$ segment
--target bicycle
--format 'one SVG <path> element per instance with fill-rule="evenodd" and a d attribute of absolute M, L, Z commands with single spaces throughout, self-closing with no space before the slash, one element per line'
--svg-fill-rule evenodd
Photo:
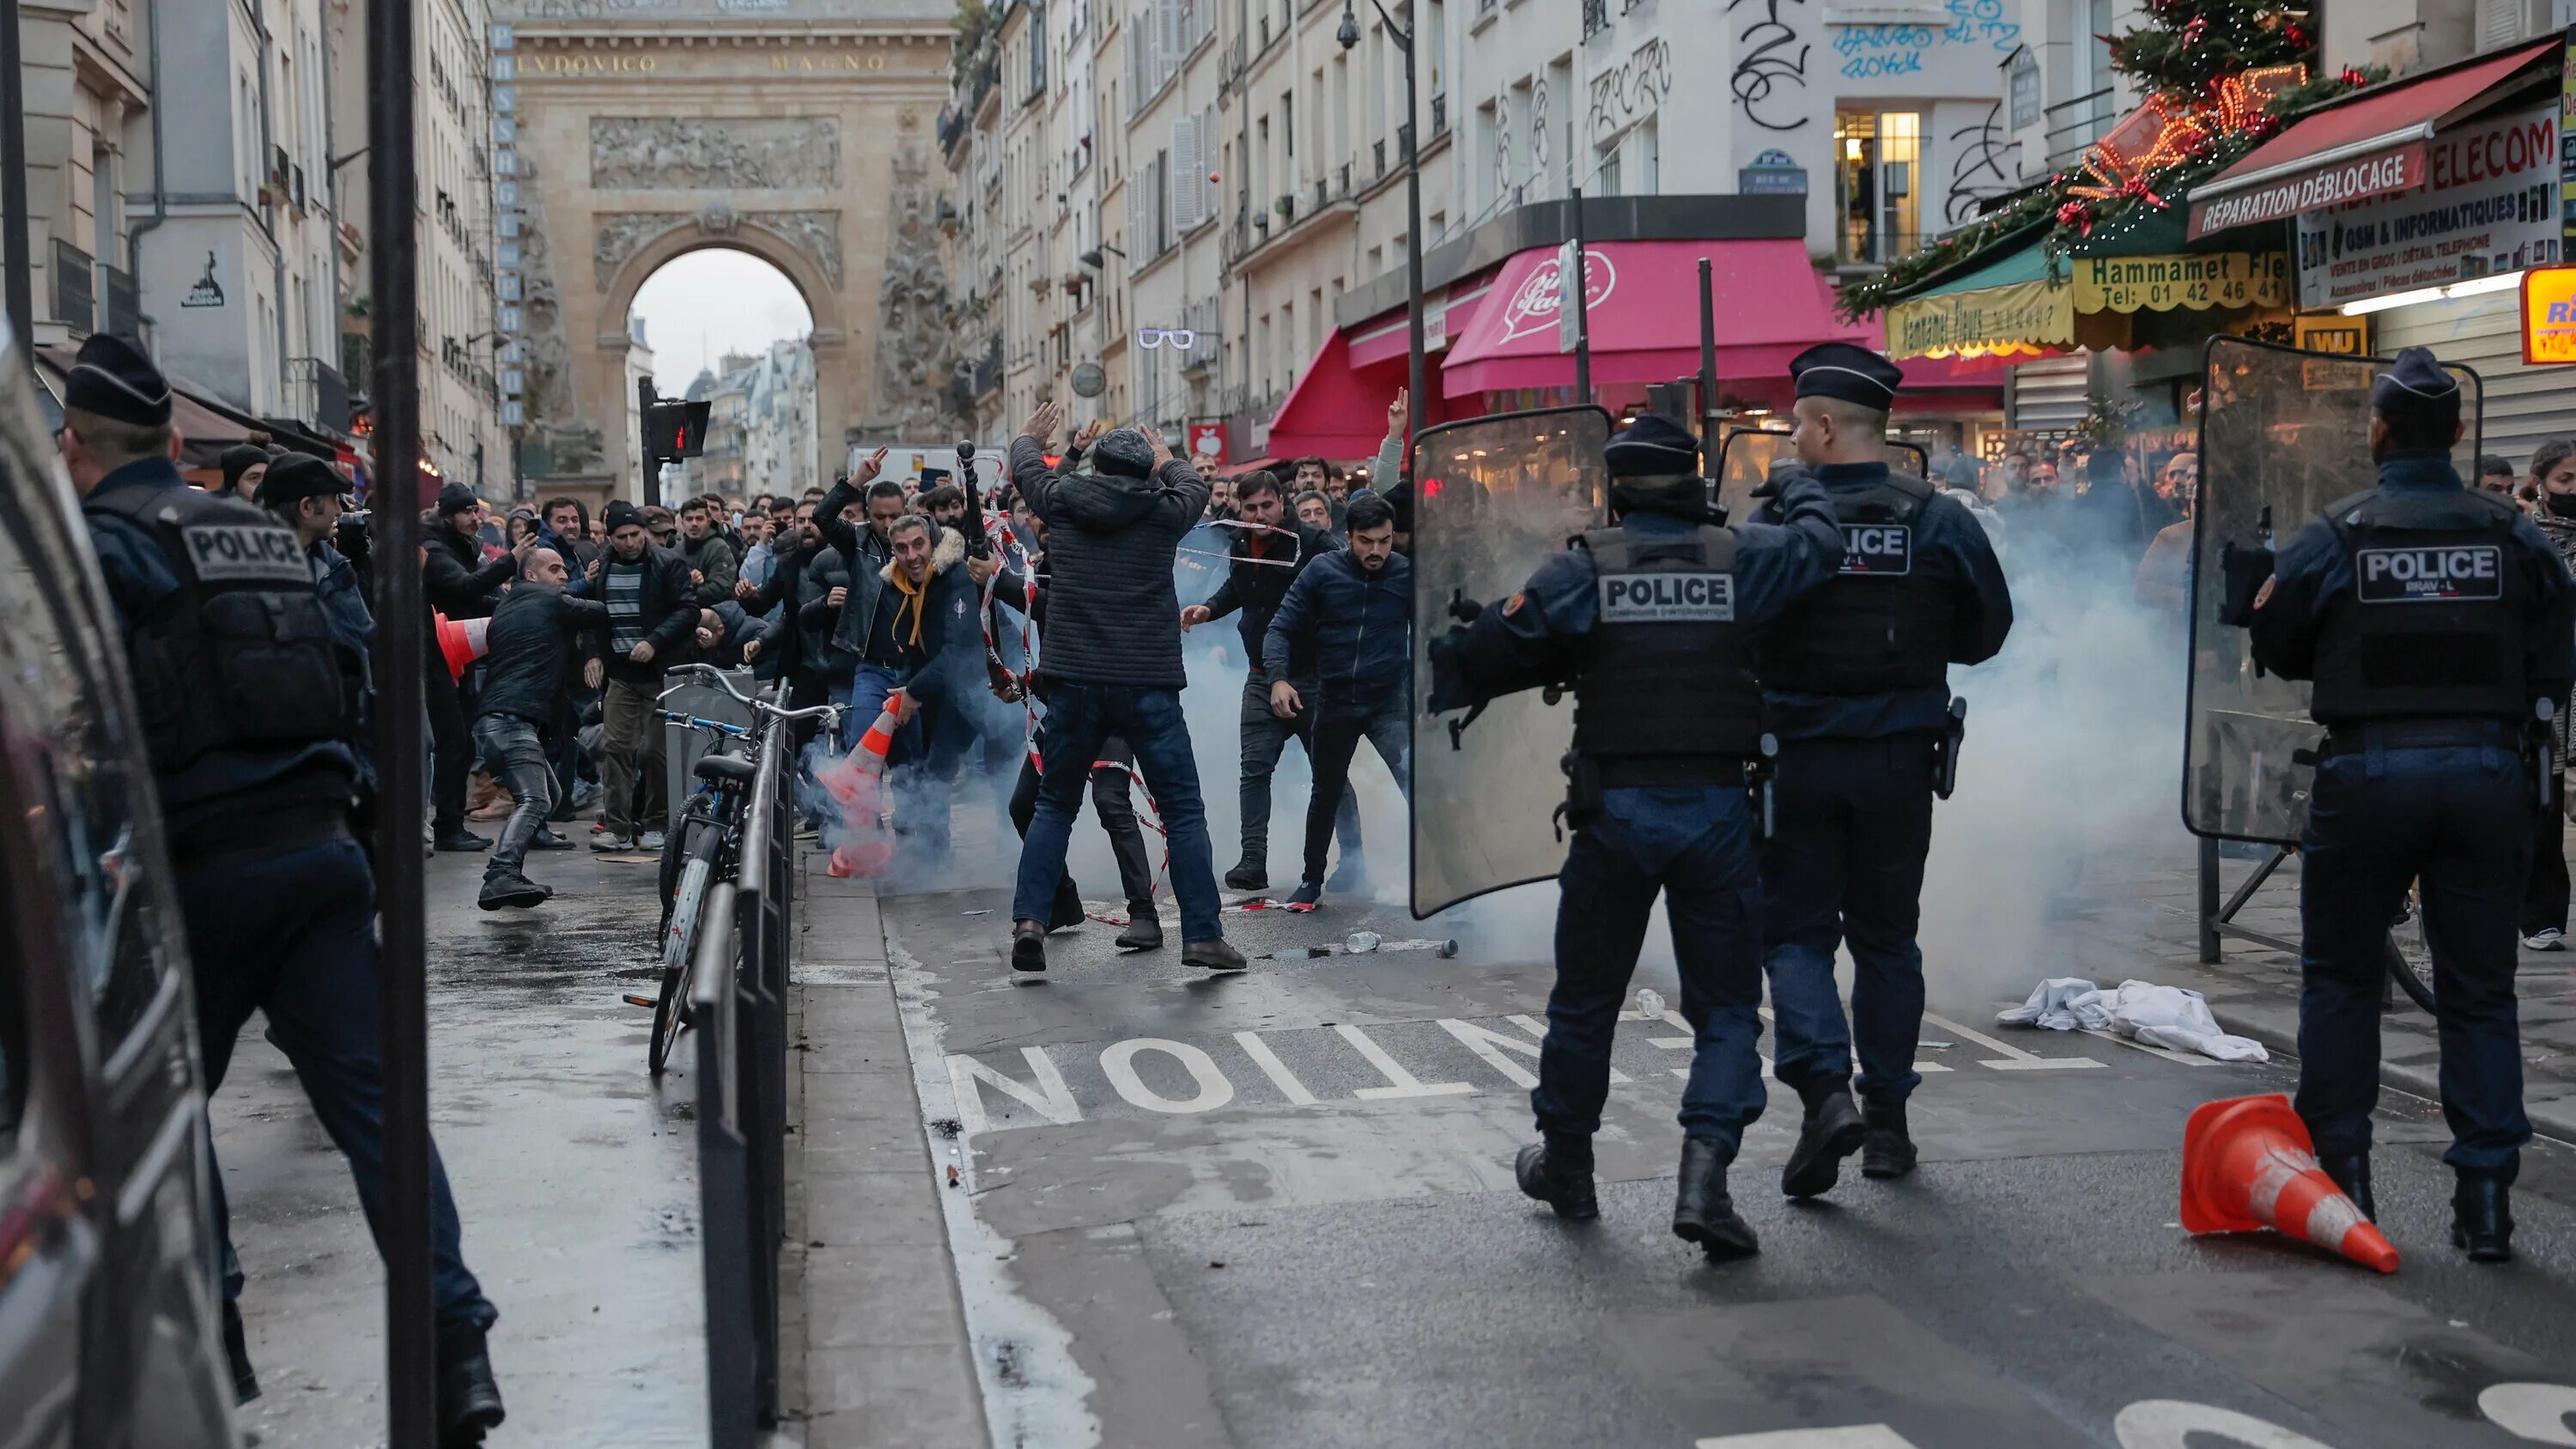
<path fill-rule="evenodd" d="M 750 789 L 759 772 L 763 743 L 759 729 L 657 708 L 657 718 L 719 736 L 717 746 L 695 763 L 692 772 L 700 783 L 684 805 L 680 818 L 666 835 L 659 876 L 662 907 L 659 934 L 662 970 L 648 1045 L 648 1072 L 659 1078 L 686 1020 L 701 909 L 710 885 L 735 875 Z M 739 690 L 723 672 L 708 664 L 675 666 L 668 675 L 707 675 L 726 693 L 767 721 L 836 720 L 842 707 L 828 704 L 790 710 Z M 662 699 L 686 685 L 683 681 L 668 685 Z"/>

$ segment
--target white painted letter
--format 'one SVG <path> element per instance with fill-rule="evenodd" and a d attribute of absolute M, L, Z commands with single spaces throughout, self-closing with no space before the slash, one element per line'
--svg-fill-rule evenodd
<path fill-rule="evenodd" d="M 1070 1125 L 1082 1117 L 1059 1071 L 1039 1048 L 1023 1047 L 1023 1054 L 1031 1069 L 1036 1086 L 1034 1091 L 964 1054 L 950 1054 L 948 1064 L 963 1132 L 970 1136 L 988 1130 L 990 1124 L 983 1111 L 977 1084 L 989 1085 L 1030 1108 L 1054 1125 Z"/>
<path fill-rule="evenodd" d="M 1101 1067 L 1112 1085 L 1127 1102 L 1152 1111 L 1182 1114 L 1206 1112 L 1228 1104 L 1235 1091 L 1202 1048 L 1174 1041 L 1148 1038 L 1120 1041 L 1101 1052 Z M 1133 1058 L 1143 1050 L 1155 1050 L 1173 1057 L 1192 1075 L 1199 1089 L 1197 1095 L 1187 1101 L 1163 1097 L 1145 1086 L 1133 1066 Z"/>
<path fill-rule="evenodd" d="M 1355 1089 L 1354 1096 L 1361 1100 L 1383 1100 L 1472 1093 L 1472 1087 L 1464 1082 L 1421 1083 L 1357 1027 L 1345 1024 L 1334 1028 L 1354 1049 L 1388 1080 L 1390 1086 Z"/>
<path fill-rule="evenodd" d="M 2251 1449 L 2332 1449 L 2317 1440 L 2244 1413 L 2191 1401 L 2160 1399 L 2134 1402 L 2121 1410 L 2114 1423 L 2114 1433 L 2122 1449 L 2190 1449 L 2189 1439 L 2194 1433 L 2225 1437 Z"/>

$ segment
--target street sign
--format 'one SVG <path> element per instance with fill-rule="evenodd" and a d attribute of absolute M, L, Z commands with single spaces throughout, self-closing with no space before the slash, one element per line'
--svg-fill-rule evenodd
<path fill-rule="evenodd" d="M 1106 379 L 1105 370 L 1097 362 L 1086 362 L 1074 367 L 1071 378 L 1071 386 L 1076 395 L 1085 398 L 1098 397 L 1105 391 Z"/>
<path fill-rule="evenodd" d="M 2017 133 L 2038 124 L 2042 111 L 2042 77 L 2034 52 L 2026 45 L 2019 48 L 2010 61 L 2008 80 L 2011 129 Z"/>
<path fill-rule="evenodd" d="M 1808 174 L 1788 152 L 1774 148 L 1762 151 L 1748 164 L 1739 170 L 1739 194 L 1806 194 L 1809 189 Z"/>

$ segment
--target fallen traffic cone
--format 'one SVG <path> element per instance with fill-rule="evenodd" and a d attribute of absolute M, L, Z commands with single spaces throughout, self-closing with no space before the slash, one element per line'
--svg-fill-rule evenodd
<path fill-rule="evenodd" d="M 453 678 L 460 681 L 467 667 L 488 653 L 488 619 L 452 621 L 442 613 L 434 611 L 433 618 L 436 642 Z"/>
<path fill-rule="evenodd" d="M 818 773 L 816 778 L 838 802 L 848 808 L 866 802 L 873 806 L 873 782 L 884 774 L 898 722 L 898 697 L 890 695 L 882 712 L 861 739 L 858 746 L 833 765 Z"/>
<path fill-rule="evenodd" d="M 2336 1253 L 2381 1273 L 2394 1273 L 2400 1263 L 2396 1250 L 2319 1166 L 2307 1128 L 2281 1093 L 2209 1102 L 2193 1111 L 2186 1126 L 2181 1186 L 2181 1224 L 2190 1233 L 2245 1232 L 2269 1228 Z"/>

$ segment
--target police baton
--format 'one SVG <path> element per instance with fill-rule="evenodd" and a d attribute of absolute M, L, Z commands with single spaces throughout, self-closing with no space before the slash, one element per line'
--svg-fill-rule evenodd
<path fill-rule="evenodd" d="M 1963 743 L 1967 702 L 1963 697 L 1953 697 L 1949 707 L 1947 721 L 1936 746 L 1935 789 L 1938 798 L 1945 800 L 1951 797 L 1956 785 L 1959 754 Z"/>
<path fill-rule="evenodd" d="M 1766 732 L 1759 739 L 1760 757 L 1749 766 L 1747 774 L 1757 810 L 1760 838 L 1766 842 L 1774 837 L 1776 824 L 1774 782 L 1779 745 L 1776 735 Z"/>
<path fill-rule="evenodd" d="M 2536 700 L 2533 707 L 2534 721 L 2532 728 L 2536 746 L 2538 797 L 2541 809 L 2545 811 L 2557 809 L 2560 783 L 2554 736 L 2555 701 L 2545 696 Z"/>

